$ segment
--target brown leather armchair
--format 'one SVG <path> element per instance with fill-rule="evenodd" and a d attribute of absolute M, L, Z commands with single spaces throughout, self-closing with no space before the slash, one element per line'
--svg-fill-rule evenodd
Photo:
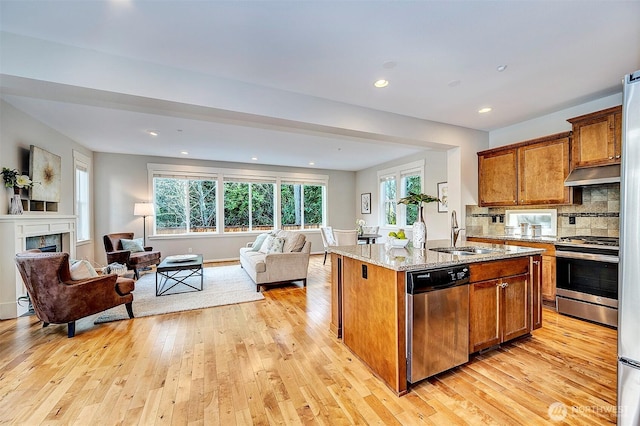
<path fill-rule="evenodd" d="M 152 247 L 144 247 L 145 252 L 132 252 L 127 250 L 123 250 L 121 239 L 133 239 L 134 233 L 115 233 L 104 235 L 103 239 L 107 257 L 108 264 L 116 262 L 125 265 L 134 271 L 135 278 L 139 279 L 139 274 L 138 270 L 145 267 L 153 265 L 158 265 L 161 261 L 161 253 L 158 251 L 153 251 Z"/>
<path fill-rule="evenodd" d="M 69 268 L 69 255 L 65 253 L 39 253 L 36 249 L 26 252 L 17 254 L 15 260 L 23 280 L 30 296 L 33 307 L 38 318 L 43 321 L 44 328 L 51 323 L 56 324 L 68 324 L 68 338 L 75 336 L 75 321 L 84 317 L 95 314 L 119 305 L 125 304 L 129 317 L 134 318 L 132 307 L 133 296 L 132 292 L 136 286 L 134 280 L 117 276 L 113 274 L 80 280 L 72 280 Z"/>

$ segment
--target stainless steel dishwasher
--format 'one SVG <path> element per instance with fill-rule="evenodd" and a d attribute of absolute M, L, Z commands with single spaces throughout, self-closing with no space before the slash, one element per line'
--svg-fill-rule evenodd
<path fill-rule="evenodd" d="M 467 265 L 457 265 L 452 267 L 431 270 L 407 272 L 407 382 L 413 383 L 468 362 L 469 326 L 469 269 Z"/>

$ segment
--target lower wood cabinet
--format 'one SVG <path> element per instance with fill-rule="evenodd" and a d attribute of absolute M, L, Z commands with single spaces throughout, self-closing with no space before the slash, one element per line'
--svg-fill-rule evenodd
<path fill-rule="evenodd" d="M 502 343 L 529 333 L 532 329 L 533 290 L 532 279 L 536 279 L 535 275 L 531 275 L 533 263 L 531 257 L 490 262 L 470 265 L 471 282 L 470 286 L 469 307 L 470 317 L 469 352 L 473 353 Z"/>
<path fill-rule="evenodd" d="M 531 332 L 529 316 L 528 289 L 529 273 L 516 276 L 479 282 L 470 285 L 470 353 L 491 347 Z"/>

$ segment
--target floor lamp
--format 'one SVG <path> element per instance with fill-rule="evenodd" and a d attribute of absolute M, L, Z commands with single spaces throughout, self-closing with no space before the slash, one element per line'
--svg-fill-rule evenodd
<path fill-rule="evenodd" d="M 155 212 L 153 203 L 134 203 L 134 216 L 143 216 L 143 246 L 147 247 L 146 246 L 146 216 L 154 216 Z"/>

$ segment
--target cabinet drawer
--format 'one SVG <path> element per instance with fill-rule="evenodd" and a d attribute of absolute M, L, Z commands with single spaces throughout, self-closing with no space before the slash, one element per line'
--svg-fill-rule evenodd
<path fill-rule="evenodd" d="M 491 262 L 472 264 L 469 265 L 470 275 L 470 281 L 475 282 L 522 274 L 529 273 L 529 257 L 523 257 L 514 259 L 502 260 Z"/>

